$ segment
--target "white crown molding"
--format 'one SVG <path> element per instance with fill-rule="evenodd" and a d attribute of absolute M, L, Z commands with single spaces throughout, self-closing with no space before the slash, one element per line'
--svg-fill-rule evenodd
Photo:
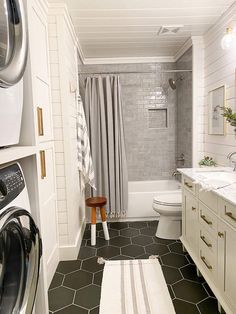
<path fill-rule="evenodd" d="M 130 57 L 110 58 L 84 58 L 83 62 L 85 65 L 100 64 L 119 64 L 138 63 L 156 63 L 171 62 L 175 62 L 175 60 L 173 56 L 163 56 L 158 57 Z"/>

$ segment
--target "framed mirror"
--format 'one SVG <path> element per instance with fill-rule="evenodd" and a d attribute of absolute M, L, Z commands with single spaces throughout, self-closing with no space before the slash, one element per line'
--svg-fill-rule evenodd
<path fill-rule="evenodd" d="M 208 120 L 209 126 L 208 133 L 211 135 L 224 135 L 225 133 L 225 120 L 222 114 L 223 114 L 222 107 L 225 107 L 226 98 L 225 94 L 225 85 L 222 85 L 210 91 L 208 97 L 208 104 L 209 122 Z"/>

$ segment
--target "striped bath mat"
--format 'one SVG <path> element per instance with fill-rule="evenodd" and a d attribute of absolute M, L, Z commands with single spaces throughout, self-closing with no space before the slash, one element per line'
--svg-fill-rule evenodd
<path fill-rule="evenodd" d="M 112 261 L 107 261 L 106 260 L 103 275 L 100 308 L 100 314 L 174 314 L 175 312 L 161 268 L 158 259 L 147 259 L 145 260 L 134 260 Z"/>

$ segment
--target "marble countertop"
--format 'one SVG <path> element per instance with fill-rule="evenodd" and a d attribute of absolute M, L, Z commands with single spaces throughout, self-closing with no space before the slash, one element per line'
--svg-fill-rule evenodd
<path fill-rule="evenodd" d="M 228 167 L 219 167 L 209 168 L 205 167 L 207 168 L 178 168 L 177 171 L 186 176 L 197 183 L 198 183 L 199 179 L 199 176 L 204 176 L 205 178 L 209 175 L 210 178 L 211 173 L 215 173 L 219 172 L 219 176 L 221 172 L 222 173 L 229 173 L 232 178 L 235 174 L 235 183 L 230 184 L 227 186 L 222 187 L 215 189 L 210 190 L 217 195 L 223 198 L 231 203 L 236 206 L 236 172 L 234 172 L 232 168 Z"/>

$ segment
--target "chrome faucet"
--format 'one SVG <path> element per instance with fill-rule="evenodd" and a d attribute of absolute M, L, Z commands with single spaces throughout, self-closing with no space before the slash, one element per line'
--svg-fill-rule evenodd
<path fill-rule="evenodd" d="M 233 172 L 234 171 L 236 171 L 236 161 L 232 161 L 231 158 L 233 155 L 236 155 L 236 152 L 232 152 L 227 155 L 227 159 L 229 159 L 229 161 L 233 164 L 234 164 Z"/>
<path fill-rule="evenodd" d="M 176 169 L 172 174 L 172 177 L 176 177 L 174 176 L 180 175 L 180 171 L 179 173 Z"/>

